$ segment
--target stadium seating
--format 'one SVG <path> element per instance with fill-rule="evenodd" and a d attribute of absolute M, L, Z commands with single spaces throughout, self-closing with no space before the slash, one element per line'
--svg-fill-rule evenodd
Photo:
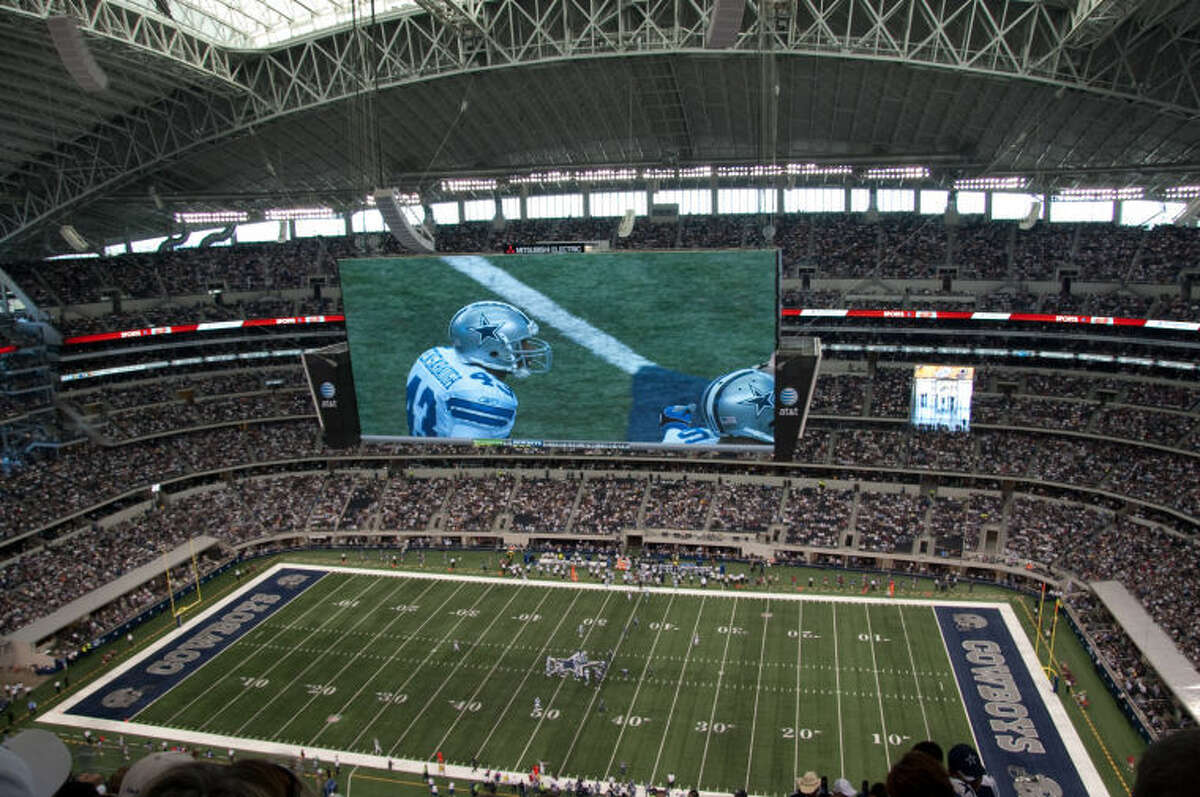
<path fill-rule="evenodd" d="M 168 377 L 83 379 L 57 395 L 90 439 L 36 453 L 0 481 L 0 538 L 17 560 L 0 572 L 0 631 L 10 631 L 159 554 L 195 533 L 211 533 L 230 549 L 308 529 L 406 533 L 412 540 L 511 530 L 532 535 L 556 535 L 552 545 L 614 546 L 624 529 L 765 535 L 799 550 L 854 550 L 862 559 L 830 559 L 868 565 L 928 538 L 938 552 L 967 553 L 997 565 L 1050 567 L 1083 578 L 1122 578 L 1193 662 L 1200 664 L 1200 637 L 1190 614 L 1199 595 L 1185 575 L 1200 567 L 1195 533 L 1200 513 L 1195 457 L 1200 451 L 1200 387 L 1143 373 L 1072 372 L 985 365 L 978 375 L 972 435 L 923 434 L 907 426 L 909 373 L 901 362 L 858 361 L 820 375 L 808 431 L 797 447 L 795 475 L 756 462 L 672 453 L 638 459 L 603 450 L 574 454 L 567 465 L 523 452 L 514 458 L 493 451 L 469 472 L 447 468 L 447 447 L 383 449 L 399 466 L 358 461 L 344 471 L 307 473 L 330 456 L 319 443 L 303 375 L 291 360 L 248 370 L 243 363 L 170 371 Z M 894 278 L 906 308 L 1015 310 L 1196 319 L 1200 305 L 1182 298 L 1172 280 L 1200 251 L 1196 236 L 1172 229 L 1130 230 L 1103 225 L 1042 226 L 1029 235 L 1009 224 L 970 221 L 950 230 L 937 217 L 885 216 L 878 225 L 842 215 L 784 216 L 777 225 L 786 278 Z M 391 250 L 383 236 L 356 237 L 57 264 L 5 264 L 55 314 L 65 335 L 200 321 L 340 311 L 337 298 L 312 298 L 309 277 L 337 285 L 334 257 Z M 441 249 L 486 252 L 533 239 L 600 239 L 628 248 L 761 246 L 761 231 L 744 216 L 660 224 L 639 221 L 629 239 L 614 239 L 608 220 L 511 222 L 499 233 L 486 223 L 438 229 Z M 1169 701 L 1103 611 L 1084 593 L 1071 597 L 1136 702 L 1163 728 L 1170 724 Z M 1068 265 L 1102 288 L 1068 295 L 1017 288 L 966 295 L 903 282 L 935 277 L 946 264 L 956 264 L 960 278 L 1054 280 L 1057 269 Z M 146 500 L 147 485 L 254 465 L 256 474 L 233 473 L 215 490 L 181 494 L 159 508 L 113 526 L 101 521 L 118 508 Z M 163 584 L 148 584 L 105 608 L 59 639 L 67 647 L 121 621 L 162 596 Z M 785 287 L 784 306 L 846 307 L 847 287 L 805 289 Z M 152 349 L 131 345 L 96 349 L 95 362 L 136 363 L 162 357 Z M 262 342 L 191 341 L 199 350 L 219 353 L 291 344 L 264 334 Z M 148 305 L 114 314 L 102 294 L 111 285 Z M 217 305 L 205 294 L 214 280 L 248 296 Z M 963 491 L 923 493 L 920 480 L 935 472 Z M 10 418 L 28 407 L 13 396 L 0 396 L 0 412 Z M 45 536 L 52 541 L 37 557 L 26 556 Z M 699 476 L 711 461 L 715 476 Z M 82 546 L 96 556 L 72 556 Z"/>

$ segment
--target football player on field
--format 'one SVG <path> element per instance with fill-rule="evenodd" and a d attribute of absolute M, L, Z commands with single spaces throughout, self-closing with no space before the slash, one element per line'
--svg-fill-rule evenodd
<path fill-rule="evenodd" d="M 678 444 L 716 444 L 722 442 L 773 443 L 774 407 L 774 379 L 772 373 L 750 368 L 730 372 L 715 379 L 705 387 L 697 404 L 671 405 L 664 408 L 660 415 L 660 426 L 663 431 L 662 442 Z"/>
<path fill-rule="evenodd" d="M 422 353 L 410 369 L 406 386 L 406 415 L 410 435 L 422 437 L 464 438 L 508 438 L 515 420 L 518 403 L 515 393 L 504 381 L 510 374 L 518 378 L 549 371 L 551 363 L 551 344 L 536 337 L 537 323 L 515 306 L 501 301 L 480 301 L 466 305 L 454 314 L 449 324 L 450 346 L 437 346 Z"/>

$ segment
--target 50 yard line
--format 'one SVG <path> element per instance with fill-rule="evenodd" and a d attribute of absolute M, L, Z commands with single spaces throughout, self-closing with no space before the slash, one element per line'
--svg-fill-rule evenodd
<path fill-rule="evenodd" d="M 482 741 L 475 752 L 474 757 L 478 758 L 483 752 L 489 742 L 506 717 L 509 710 L 539 661 L 551 646 L 555 636 L 568 616 L 573 612 L 580 595 L 584 594 L 582 590 L 577 590 L 570 605 L 563 610 L 559 620 L 552 631 L 546 636 L 542 646 L 533 660 L 533 665 L 527 670 L 521 680 L 511 692 L 509 699 L 498 715 L 496 722 Z M 601 613 L 609 600 L 607 595 L 600 609 Z"/>
<path fill-rule="evenodd" d="M 490 678 L 502 661 L 511 650 L 520 636 L 520 632 L 512 635 L 508 644 L 502 652 L 496 656 L 492 667 L 487 674 L 481 677 L 478 685 L 464 703 L 464 708 L 458 714 L 445 733 L 434 748 L 434 753 L 442 749 L 461 719 L 467 709 L 467 705 L 478 696 L 488 684 Z M 539 612 L 550 594 L 550 590 L 543 590 L 544 594 L 532 611 Z M 526 623 L 521 630 L 523 631 L 532 624 Z"/>

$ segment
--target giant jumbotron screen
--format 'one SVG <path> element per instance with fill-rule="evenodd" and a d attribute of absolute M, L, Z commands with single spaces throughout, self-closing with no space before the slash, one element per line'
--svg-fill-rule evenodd
<path fill-rule="evenodd" d="M 779 257 L 777 249 L 692 251 L 483 256 L 473 255 L 346 259 L 339 263 L 353 376 L 363 438 L 368 441 L 451 439 L 498 440 L 529 444 L 736 445 L 772 450 L 775 382 L 768 363 L 777 341 Z"/>

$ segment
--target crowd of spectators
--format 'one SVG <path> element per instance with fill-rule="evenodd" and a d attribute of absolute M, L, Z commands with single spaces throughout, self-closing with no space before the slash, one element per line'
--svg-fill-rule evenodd
<path fill-rule="evenodd" d="M 753 531 L 765 531 L 771 523 L 780 522 L 781 488 L 772 485 L 746 484 L 731 482 L 719 482 L 713 497 L 713 507 L 709 528 L 717 530 Z"/>
<path fill-rule="evenodd" d="M 574 533 L 605 535 L 618 534 L 622 529 L 636 527 L 638 514 L 648 485 L 642 480 L 633 478 L 604 477 L 585 480 L 571 528 Z"/>
<path fill-rule="evenodd" d="M 378 502 L 378 528 L 397 530 L 417 530 L 427 528 L 435 512 L 440 510 L 442 503 L 452 487 L 452 481 L 446 477 L 420 478 L 413 475 L 389 479 L 382 490 Z"/>
<path fill-rule="evenodd" d="M 714 482 L 688 480 L 686 475 L 678 481 L 660 480 L 650 483 L 643 526 L 651 528 L 704 529 L 714 489 Z"/>
<path fill-rule="evenodd" d="M 1146 719 L 1152 732 L 1160 734 L 1179 725 L 1179 720 L 1175 714 L 1174 703 L 1165 686 L 1154 671 L 1146 665 L 1144 658 L 1129 636 L 1093 594 L 1083 589 L 1066 594 L 1065 601 L 1074 611 L 1081 630 L 1087 635 L 1094 652 L 1108 669 L 1117 685 L 1134 704 Z"/>
<path fill-rule="evenodd" d="M 512 475 L 499 474 L 494 477 L 486 479 L 463 478 L 456 481 L 444 504 L 443 510 L 445 519 L 444 529 L 454 531 L 491 531 L 501 512 L 506 511 L 516 480 Z"/>
<path fill-rule="evenodd" d="M 1040 224 L 1028 231 L 1017 230 L 1015 222 L 962 219 L 958 225 L 946 226 L 941 216 L 886 212 L 873 219 L 861 214 L 782 214 L 770 219 L 775 231 L 772 243 L 782 249 L 786 278 L 798 277 L 802 268 L 822 278 L 875 276 L 898 279 L 937 278 L 940 269 L 954 267 L 961 279 L 1056 281 L 1061 268 L 1071 268 L 1077 281 L 1174 284 L 1180 268 L 1200 260 L 1200 237 L 1192 230 L 1164 225 L 1147 230 L 1108 224 Z M 88 259 L 5 263 L 4 267 L 43 308 L 99 304 L 114 286 L 130 300 L 205 295 L 216 286 L 228 293 L 307 289 L 313 276 L 335 285 L 337 257 L 396 253 L 391 236 L 376 233 Z M 502 252 L 507 246 L 551 240 L 598 240 L 620 249 L 710 248 L 760 247 L 768 243 L 762 232 L 767 221 L 752 215 L 681 216 L 678 222 L 658 223 L 639 217 L 629 237 L 619 237 L 617 218 L 513 220 L 498 226 L 489 221 L 440 226 L 434 231 L 439 252 Z M 1156 297 L 1125 291 L 1107 291 L 1079 296 L 1051 294 L 1041 297 L 1042 310 L 1140 317 L 1153 310 L 1168 318 L 1196 317 L 1194 305 L 1168 293 Z M 1038 301 L 1023 303 L 1019 295 L 1000 293 L 987 298 L 916 297 L 911 306 L 947 309 L 1037 309 Z M 291 300 L 267 298 L 277 306 L 256 309 L 211 304 L 193 311 L 197 318 L 230 318 L 242 314 L 304 314 Z M 171 323 L 177 310 L 157 309 L 126 312 L 115 328 Z M 105 321 L 69 310 L 62 317 L 70 335 L 95 331 Z M 318 302 L 318 312 L 329 312 L 331 306 Z"/>
<path fill-rule="evenodd" d="M 928 501 L 926 497 L 918 494 L 864 491 L 859 493 L 855 522 L 858 549 L 886 553 L 890 552 L 911 553 L 914 539 L 925 532 Z"/>
<path fill-rule="evenodd" d="M 1106 510 L 1031 498 L 1019 498 L 1013 501 L 1008 529 L 1006 553 L 1022 561 L 1033 561 L 1051 565 L 1073 573 L 1084 580 L 1119 580 L 1138 598 L 1189 659 L 1200 664 L 1200 631 L 1195 624 L 1194 607 L 1200 593 L 1194 574 L 1200 566 L 1200 547 L 1195 542 L 1157 526 L 1116 515 Z"/>
<path fill-rule="evenodd" d="M 309 287 L 311 276 L 336 281 L 336 257 L 354 252 L 362 244 L 353 236 L 342 238 L 304 238 L 282 243 L 244 244 L 223 247 L 178 249 L 170 252 L 130 254 L 111 257 L 4 263 L 4 268 L 40 307 L 93 304 L 105 301 L 105 294 L 115 288 L 124 296 L 134 299 L 148 299 L 172 296 L 203 295 L 216 288 L 229 292 L 274 291 Z"/>
<path fill-rule="evenodd" d="M 55 325 L 65 339 L 97 333 L 169 326 L 184 323 L 321 315 L 343 312 L 340 295 L 318 299 L 309 294 L 302 297 L 262 296 L 252 299 L 241 299 L 178 304 L 171 300 L 164 300 L 152 307 L 114 312 L 96 313 L 92 307 L 87 314 L 70 307 L 64 309 Z"/>
<path fill-rule="evenodd" d="M 0 483 L 0 497 L 5 511 L 0 514 L 0 539 L 35 530 L 51 522 L 78 513 L 106 499 L 190 473 L 222 469 L 234 464 L 273 461 L 300 456 L 312 456 L 324 452 L 316 426 L 309 420 L 257 423 L 177 434 L 145 440 L 133 446 L 105 447 L 88 442 L 32 452 L 25 467 L 13 469 Z"/>
<path fill-rule="evenodd" d="M 527 532 L 538 531 L 560 533 L 567 531 L 579 491 L 579 482 L 575 480 L 559 480 L 548 478 L 535 478 L 523 477 L 510 502 L 510 510 L 512 514 L 512 526 L 516 531 Z"/>
<path fill-rule="evenodd" d="M 204 372 L 153 380 L 143 379 L 102 386 L 68 390 L 59 394 L 60 399 L 69 402 L 83 414 L 91 414 L 93 405 L 100 411 L 111 412 L 180 400 L 189 396 L 195 399 L 306 387 L 307 383 L 303 371 L 298 364 L 292 364 L 223 372 Z"/>
<path fill-rule="evenodd" d="M 195 401 L 178 401 L 128 410 L 117 413 L 106 413 L 96 427 L 101 436 L 110 441 L 120 441 L 179 430 L 245 420 L 311 416 L 313 412 L 312 400 L 307 388 L 295 388 L 286 391 L 218 397 Z"/>
<path fill-rule="evenodd" d="M 856 492 L 850 490 L 832 489 L 820 485 L 789 489 L 785 512 L 781 514 L 786 533 L 786 542 L 793 544 L 832 548 L 841 546 L 844 541 L 843 536 L 849 528 Z"/>

